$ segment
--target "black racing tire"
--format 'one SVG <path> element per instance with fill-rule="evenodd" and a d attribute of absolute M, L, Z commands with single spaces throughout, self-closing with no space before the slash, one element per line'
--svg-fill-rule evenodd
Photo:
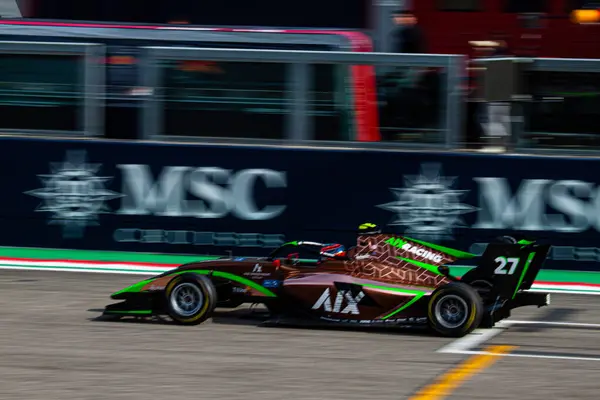
<path fill-rule="evenodd" d="M 449 337 L 461 337 L 466 335 L 478 327 L 481 323 L 484 313 L 484 306 L 481 298 L 475 289 L 464 283 L 458 282 L 452 282 L 435 290 L 430 297 L 428 308 L 428 318 L 429 326 L 439 334 Z M 450 316 L 448 312 L 452 313 Z"/>
<path fill-rule="evenodd" d="M 168 315 L 177 323 L 183 325 L 197 325 L 210 318 L 217 304 L 217 292 L 214 285 L 207 276 L 190 273 L 186 273 L 174 277 L 166 286 L 164 292 L 164 299 Z"/>

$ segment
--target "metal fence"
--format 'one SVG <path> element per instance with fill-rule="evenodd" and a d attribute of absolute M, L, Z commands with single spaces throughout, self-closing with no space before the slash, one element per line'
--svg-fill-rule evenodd
<path fill-rule="evenodd" d="M 461 130 L 463 99 L 459 84 L 463 78 L 464 60 L 460 55 L 406 55 L 371 53 L 194 48 L 178 47 L 141 47 L 136 65 L 110 65 L 103 62 L 107 56 L 107 47 L 101 44 L 85 44 L 0 42 L 0 56 L 13 63 L 4 62 L 1 70 L 0 106 L 15 111 L 0 127 L 6 131 L 26 134 L 53 133 L 93 136 L 111 135 L 115 127 L 106 126 L 114 110 L 130 110 L 129 118 L 136 120 L 128 129 L 136 130 L 127 138 L 172 141 L 229 141 L 258 143 L 302 143 L 314 141 L 322 145 L 339 145 L 341 141 L 357 145 L 414 146 L 447 149 L 455 146 Z M 382 79 L 395 94 L 404 93 L 404 105 L 396 106 L 397 111 L 412 105 L 417 110 L 404 112 L 410 119 L 421 110 L 421 123 L 402 122 L 397 126 L 380 125 L 382 102 L 380 92 Z M 396 130 L 400 141 L 393 139 L 373 144 L 358 142 L 361 133 L 385 130 Z M 427 91 L 419 88 L 419 81 L 431 71 L 436 81 Z M 225 68 L 224 74 L 209 72 L 210 68 Z M 49 100 L 40 104 L 30 96 L 44 97 Z M 124 118 L 116 117 L 116 127 L 124 126 Z M 425 93 L 423 104 L 413 105 Z M 375 72 L 377 67 L 386 67 L 383 73 Z M 24 58 L 15 57 L 16 53 L 28 55 Z M 43 110 L 52 112 L 49 117 Z"/>
<path fill-rule="evenodd" d="M 600 150 L 600 126 L 597 122 L 598 109 L 600 109 L 600 60 L 588 59 L 537 58 L 494 58 L 473 60 L 473 64 L 486 64 L 507 61 L 514 64 L 518 76 L 517 89 L 510 102 L 512 106 L 512 133 L 515 152 L 524 153 L 561 153 L 594 154 Z"/>
<path fill-rule="evenodd" d="M 191 141 L 333 146 L 448 149 L 463 149 L 469 141 L 465 134 L 469 99 L 466 90 L 467 60 L 461 55 L 413 55 L 324 51 L 300 51 L 175 47 L 140 47 L 136 61 L 107 62 L 107 48 L 104 44 L 27 42 L 0 42 L 0 111 L 4 116 L 0 123 L 1 133 L 69 135 L 169 141 Z M 597 60 L 508 58 L 519 67 L 520 88 L 511 100 L 514 152 L 561 152 L 596 153 L 600 148 L 600 128 L 595 119 L 600 103 L 600 64 Z M 485 125 L 485 112 L 478 110 L 475 115 Z M 488 63 L 503 59 L 479 59 L 472 63 Z M 365 142 L 374 135 L 381 134 L 382 141 Z M 120 129 L 129 132 L 125 138 L 113 133 Z"/>
<path fill-rule="evenodd" d="M 354 66 L 360 65 L 379 66 L 399 66 L 403 68 L 441 68 L 442 84 L 443 88 L 441 106 L 437 111 L 439 115 L 438 136 L 439 140 L 428 145 L 433 147 L 452 148 L 456 145 L 461 126 L 462 93 L 459 89 L 462 76 L 463 57 L 455 55 L 405 55 L 370 53 L 290 51 L 160 47 L 145 47 L 143 54 L 143 65 L 141 75 L 144 79 L 142 86 L 152 88 L 165 88 L 164 76 L 165 70 L 161 63 L 170 60 L 198 60 L 243 63 L 275 63 L 284 65 L 287 82 L 282 102 L 285 118 L 283 139 L 288 142 L 305 142 L 315 140 L 314 129 L 315 113 L 310 112 L 315 91 L 314 66 L 320 64 Z M 148 139 L 165 140 L 180 140 L 185 139 L 176 133 L 167 133 L 160 129 L 164 125 L 163 121 L 166 108 L 164 91 L 156 90 L 146 97 L 143 115 L 143 137 Z M 349 102 L 349 114 L 360 112 L 357 104 L 359 84 L 353 81 L 346 85 L 349 89 L 347 94 L 354 97 L 354 101 Z M 220 139 L 203 137 L 202 140 L 231 140 L 228 138 Z M 357 79 L 351 74 L 347 79 Z M 328 141 L 318 141 L 323 145 Z"/>
<path fill-rule="evenodd" d="M 104 75 L 103 66 L 98 62 L 104 54 L 104 45 L 88 43 L 61 43 L 0 41 L 0 106 L 3 110 L 0 125 L 0 132 L 7 133 L 34 134 L 103 136 L 104 89 Z M 63 120 L 53 124 L 47 113 L 34 113 L 34 109 L 43 109 L 53 113 L 59 108 L 70 109 L 63 114 L 54 116 Z M 62 127 L 69 124 L 70 129 Z M 71 121 L 65 123 L 65 118 Z"/>

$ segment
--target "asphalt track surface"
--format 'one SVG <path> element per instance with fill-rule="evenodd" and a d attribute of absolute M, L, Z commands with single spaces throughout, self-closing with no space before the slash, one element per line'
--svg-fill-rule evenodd
<path fill-rule="evenodd" d="M 96 320 L 110 293 L 138 280 L 140 276 L 78 273 L 0 270 L 1 321 L 0 350 L 0 399 L 130 399 L 165 398 L 290 400 L 295 399 L 411 399 L 414 393 L 472 356 L 437 352 L 455 341 L 418 332 L 385 332 L 259 327 L 256 318 L 246 318 L 250 310 L 222 311 L 213 320 L 196 327 L 175 326 L 167 322 L 112 322 Z M 596 399 L 600 383 L 600 298 L 595 296 L 553 295 L 551 307 L 518 311 L 511 319 L 599 324 L 580 326 L 515 325 L 478 346 L 501 345 L 517 346 L 511 353 L 519 355 L 503 357 L 465 381 L 446 398 L 455 399 L 557 398 Z M 531 358 L 532 355 L 546 357 L 564 356 L 568 359 Z M 591 356 L 598 359 L 578 359 Z"/>

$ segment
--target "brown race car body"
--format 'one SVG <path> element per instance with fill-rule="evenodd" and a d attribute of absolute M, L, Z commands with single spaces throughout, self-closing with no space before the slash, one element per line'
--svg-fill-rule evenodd
<path fill-rule="evenodd" d="M 231 258 L 189 263 L 116 292 L 110 297 L 124 301 L 106 307 L 104 314 L 116 316 L 146 316 L 166 314 L 181 324 L 197 324 L 207 319 L 216 307 L 236 307 L 244 303 L 262 303 L 270 310 L 269 323 L 321 322 L 354 325 L 430 326 L 443 335 L 461 336 L 478 327 L 491 327 L 496 322 L 509 316 L 511 309 L 527 305 L 544 306 L 549 304 L 549 294 L 528 292 L 549 250 L 549 245 L 538 245 L 526 240 L 489 244 L 478 265 L 459 279 L 450 275 L 448 265 L 459 259 L 474 258 L 472 254 L 401 236 L 386 234 L 358 236 L 357 246 L 344 253 L 330 254 L 325 250 L 332 246 L 313 242 L 291 242 L 285 244 L 265 258 Z"/>

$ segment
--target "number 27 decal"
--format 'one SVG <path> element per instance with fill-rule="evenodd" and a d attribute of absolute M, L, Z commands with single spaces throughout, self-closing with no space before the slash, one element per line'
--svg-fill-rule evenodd
<path fill-rule="evenodd" d="M 516 257 L 512 258 L 508 258 L 501 256 L 502 257 L 497 257 L 494 261 L 499 264 L 496 268 L 494 272 L 495 274 L 504 275 L 512 275 L 515 271 L 521 259 Z"/>

